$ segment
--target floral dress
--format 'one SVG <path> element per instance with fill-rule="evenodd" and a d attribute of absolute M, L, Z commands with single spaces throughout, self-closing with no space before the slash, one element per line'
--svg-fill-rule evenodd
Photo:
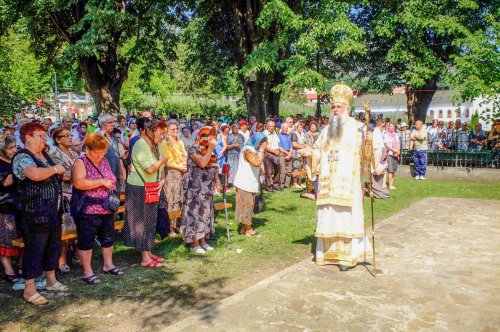
<path fill-rule="evenodd" d="M 215 187 L 215 178 L 217 169 L 215 164 L 208 168 L 199 168 L 190 157 L 188 159 L 188 168 L 184 183 L 184 200 L 181 227 L 181 231 L 185 243 L 190 243 L 215 233 L 214 222 L 214 212 L 213 195 Z M 197 153 L 201 155 L 201 147 L 194 145 L 188 149 L 188 156 Z"/>
<path fill-rule="evenodd" d="M 241 145 L 239 147 L 228 150 L 227 155 L 227 164 L 229 165 L 230 175 L 228 181 L 229 184 L 232 184 L 236 175 L 238 167 L 239 159 L 241 148 L 244 143 L 244 139 L 243 135 L 239 134 L 235 135 L 232 133 L 228 135 L 227 141 L 227 145 L 237 144 Z"/>

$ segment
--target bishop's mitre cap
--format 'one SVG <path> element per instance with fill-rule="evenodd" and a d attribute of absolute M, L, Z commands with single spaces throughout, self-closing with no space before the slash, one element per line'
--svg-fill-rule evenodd
<path fill-rule="evenodd" d="M 348 86 L 344 84 L 336 84 L 331 88 L 330 93 L 330 99 L 331 103 L 343 103 L 349 106 L 351 102 L 353 97 L 353 93 L 352 89 Z"/>

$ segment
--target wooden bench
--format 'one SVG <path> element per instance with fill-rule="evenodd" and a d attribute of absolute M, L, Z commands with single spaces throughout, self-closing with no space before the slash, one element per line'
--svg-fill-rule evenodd
<path fill-rule="evenodd" d="M 61 241 L 75 239 L 78 237 L 77 234 L 77 230 L 75 229 L 70 229 L 69 230 L 65 230 L 62 232 Z M 19 239 L 15 239 L 12 241 L 12 245 L 16 247 L 24 247 L 24 242 L 22 238 L 17 238 Z M 115 230 L 122 230 L 124 226 L 124 222 L 125 221 L 122 220 L 114 222 L 114 226 Z"/>
<path fill-rule="evenodd" d="M 76 229 L 70 229 L 68 230 L 64 230 L 61 237 L 61 241 L 74 239 L 78 237 Z M 172 220 L 180 218 L 182 215 L 182 210 L 178 210 L 169 213 L 169 219 Z M 22 238 L 12 240 L 12 245 L 16 247 L 24 247 L 24 243 Z M 119 220 L 114 223 L 115 230 L 122 230 L 124 227 L 124 220 Z M 214 207 L 215 211 L 224 210 L 224 202 L 216 203 L 215 202 Z M 125 206 L 120 206 L 116 214 L 125 213 Z M 229 209 L 234 206 L 230 203 L 226 203 L 226 207 Z"/>

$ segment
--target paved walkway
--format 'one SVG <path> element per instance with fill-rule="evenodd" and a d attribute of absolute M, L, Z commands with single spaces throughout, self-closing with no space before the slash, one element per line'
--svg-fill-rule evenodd
<path fill-rule="evenodd" d="M 376 231 L 378 276 L 374 279 L 362 265 L 351 271 L 342 273 L 334 266 L 318 267 L 308 259 L 268 278 L 259 283 L 167 328 L 166 331 L 365 331 L 414 331 L 424 329 L 443 331 L 498 331 L 500 324 L 500 201 L 428 198 L 379 223 Z"/>

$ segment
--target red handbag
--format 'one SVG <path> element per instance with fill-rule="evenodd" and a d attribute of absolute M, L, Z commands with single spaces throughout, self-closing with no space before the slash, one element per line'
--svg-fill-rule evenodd
<path fill-rule="evenodd" d="M 159 170 L 157 173 L 157 181 L 153 182 L 146 182 L 140 173 L 135 165 L 135 162 L 132 162 L 133 165 L 137 173 L 143 182 L 144 183 L 145 193 L 145 203 L 155 203 L 159 202 L 160 198 L 158 187 L 160 183 L 158 180 L 159 178 Z"/>
<path fill-rule="evenodd" d="M 159 190 L 157 189 L 159 185 L 159 182 L 144 182 L 145 190 L 145 203 L 154 203 L 159 202 L 160 197 L 159 194 Z"/>

